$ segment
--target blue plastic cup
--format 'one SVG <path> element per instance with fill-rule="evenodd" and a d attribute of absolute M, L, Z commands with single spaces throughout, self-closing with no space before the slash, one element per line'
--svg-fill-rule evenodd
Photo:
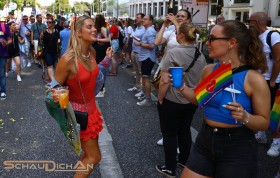
<path fill-rule="evenodd" d="M 181 67 L 170 67 L 169 70 L 170 68 L 170 72 L 172 76 L 173 82 L 173 87 L 178 88 L 180 88 L 182 85 L 183 73 L 183 69 L 185 68 Z"/>

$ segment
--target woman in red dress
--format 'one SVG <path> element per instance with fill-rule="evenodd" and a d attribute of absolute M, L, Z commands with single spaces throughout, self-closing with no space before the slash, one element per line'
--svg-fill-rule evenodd
<path fill-rule="evenodd" d="M 95 96 L 94 91 L 96 83 L 96 79 L 99 73 L 99 69 L 95 59 L 95 51 L 92 47 L 91 44 L 96 41 L 96 36 L 97 32 L 94 27 L 94 23 L 90 17 L 85 16 L 81 16 L 72 24 L 71 31 L 71 36 L 66 53 L 62 56 L 57 65 L 56 74 L 55 78 L 59 84 L 68 86 L 69 92 L 69 99 L 75 111 L 88 112 L 88 121 L 87 128 L 80 131 L 81 146 L 84 152 L 81 158 L 83 165 L 92 165 L 96 166 L 101 160 L 101 155 L 98 143 L 98 136 L 102 129 L 102 125 L 103 121 L 101 117 L 101 114 L 98 109 L 95 102 Z M 83 172 L 76 172 L 74 178 L 87 178 L 92 171 L 91 169 Z M 109 58 L 112 54 L 111 48 L 108 48 L 106 53 Z"/>

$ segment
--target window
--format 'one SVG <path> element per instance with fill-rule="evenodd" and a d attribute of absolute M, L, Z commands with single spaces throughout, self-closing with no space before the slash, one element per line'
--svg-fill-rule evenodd
<path fill-rule="evenodd" d="M 210 5 L 211 10 L 210 8 L 211 11 L 210 14 L 212 16 L 216 16 L 217 14 L 217 12 L 218 0 L 212 0 L 212 1 Z"/>
<path fill-rule="evenodd" d="M 278 9 L 278 16 L 280 16 L 280 2 L 279 0 Z"/>
<path fill-rule="evenodd" d="M 160 16 L 163 16 L 163 3 L 161 2 L 159 3 L 160 9 Z"/>
<path fill-rule="evenodd" d="M 156 17 L 157 13 L 157 3 L 154 3 L 154 7 L 153 14 L 155 14 Z"/>
<path fill-rule="evenodd" d="M 250 3 L 250 0 L 234 0 L 234 2 L 235 4 L 240 3 Z"/>

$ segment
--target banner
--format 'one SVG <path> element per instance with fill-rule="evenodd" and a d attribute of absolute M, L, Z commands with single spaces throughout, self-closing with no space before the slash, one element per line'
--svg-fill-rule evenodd
<path fill-rule="evenodd" d="M 181 0 L 183 9 L 186 9 L 190 11 L 192 15 L 192 20 L 195 25 L 201 28 L 207 28 L 208 18 L 208 12 L 209 4 L 208 0 Z"/>

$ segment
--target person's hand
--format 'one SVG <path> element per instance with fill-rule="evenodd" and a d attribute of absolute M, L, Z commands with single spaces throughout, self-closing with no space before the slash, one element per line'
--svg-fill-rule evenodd
<path fill-rule="evenodd" d="M 112 58 L 113 52 L 113 51 L 112 47 L 108 47 L 106 51 L 106 56 L 110 58 Z"/>
<path fill-rule="evenodd" d="M 134 43 L 136 46 L 140 46 L 140 42 L 136 41 Z"/>
<path fill-rule="evenodd" d="M 40 35 L 40 39 L 44 38 L 43 37 L 43 32 L 41 32 Z"/>
<path fill-rule="evenodd" d="M 32 40 L 31 39 L 31 44 L 34 45 L 34 41 Z"/>
<path fill-rule="evenodd" d="M 51 90 L 52 94 L 50 96 L 53 98 L 54 102 L 58 102 L 60 97 L 60 95 L 58 94 L 56 89 L 52 88 Z"/>
<path fill-rule="evenodd" d="M 274 81 L 270 81 L 269 84 L 271 88 L 274 88 L 275 86 L 275 81 L 273 82 Z"/>
<path fill-rule="evenodd" d="M 168 72 L 162 72 L 161 77 L 161 81 L 159 82 L 166 84 L 172 84 L 173 78 L 172 80 L 172 75 Z"/>
<path fill-rule="evenodd" d="M 1 41 L 2 45 L 3 46 L 7 46 L 8 44 L 9 43 L 5 40 L 3 40 Z"/>
<path fill-rule="evenodd" d="M 176 21 L 176 16 L 173 15 L 175 14 L 170 13 L 166 15 L 166 19 L 173 23 L 177 22 Z"/>
<path fill-rule="evenodd" d="M 163 23 L 163 27 L 164 25 L 165 27 L 169 25 L 170 24 L 170 20 L 166 18 Z"/>
<path fill-rule="evenodd" d="M 230 110 L 231 111 L 231 115 L 235 120 L 240 122 L 245 123 L 249 116 L 248 112 L 245 110 L 244 109 L 241 104 L 235 102 L 231 102 L 225 105 L 223 105 L 223 107 Z"/>

